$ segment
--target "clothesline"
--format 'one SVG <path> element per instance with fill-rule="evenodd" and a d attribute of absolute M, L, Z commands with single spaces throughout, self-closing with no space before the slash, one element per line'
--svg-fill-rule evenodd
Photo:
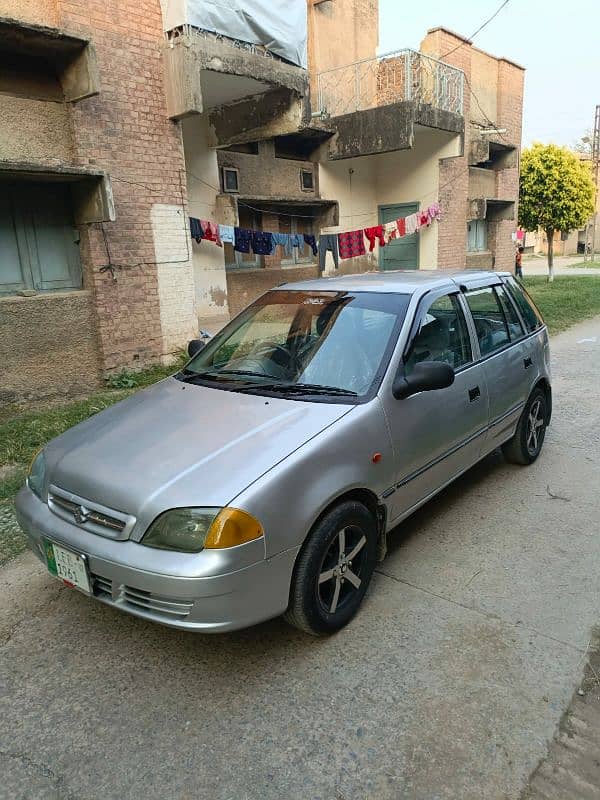
<path fill-rule="evenodd" d="M 320 232 L 318 244 L 315 234 L 305 234 L 273 232 L 242 228 L 235 226 L 218 224 L 212 221 L 190 217 L 190 231 L 192 238 L 198 242 L 209 241 L 216 245 L 231 244 L 237 252 L 247 254 L 251 251 L 256 255 L 273 255 L 277 247 L 282 246 L 285 256 L 292 256 L 295 247 L 303 251 L 307 244 L 312 250 L 314 257 L 318 252 L 320 265 L 324 266 L 327 251 L 331 252 L 336 267 L 339 258 L 346 259 L 366 255 L 365 237 L 369 246 L 369 252 L 373 252 L 376 242 L 381 247 L 388 245 L 393 241 L 416 233 L 422 228 L 441 218 L 441 207 L 436 201 L 425 210 L 379 225 L 336 233 Z"/>

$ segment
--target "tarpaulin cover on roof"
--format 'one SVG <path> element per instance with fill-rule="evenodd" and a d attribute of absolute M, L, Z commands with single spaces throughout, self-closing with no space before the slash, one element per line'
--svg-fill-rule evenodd
<path fill-rule="evenodd" d="M 184 0 L 176 1 L 162 2 L 166 30 L 186 24 L 245 42 L 262 45 L 275 54 L 297 65 L 306 68 L 307 64 L 306 47 L 307 33 L 307 7 L 306 0 Z"/>

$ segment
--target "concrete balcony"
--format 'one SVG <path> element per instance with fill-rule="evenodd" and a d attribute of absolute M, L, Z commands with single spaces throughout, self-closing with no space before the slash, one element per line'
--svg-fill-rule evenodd
<path fill-rule="evenodd" d="M 464 133 L 463 101 L 464 91 L 464 75 L 461 70 L 418 52 L 406 49 L 323 72 L 318 75 L 316 89 L 318 110 L 322 119 L 328 119 L 338 132 L 330 146 L 330 159 L 339 159 L 393 151 L 412 147 L 417 126 L 438 129 L 455 135 Z"/>
<path fill-rule="evenodd" d="M 285 61 L 262 49 L 185 25 L 168 33 L 165 48 L 165 61 L 168 116 L 174 120 L 200 114 L 208 115 L 214 135 L 213 146 L 224 146 L 242 141 L 274 135 L 285 135 L 298 130 L 310 117 L 306 99 L 308 94 L 308 75 L 305 69 Z"/>

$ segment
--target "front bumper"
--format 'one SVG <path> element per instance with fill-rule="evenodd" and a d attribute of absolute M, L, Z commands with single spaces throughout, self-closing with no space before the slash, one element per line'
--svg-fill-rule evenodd
<path fill-rule="evenodd" d="M 210 576 L 192 577 L 159 573 L 136 567 L 131 556 L 138 552 L 147 562 L 148 548 L 133 542 L 110 541 L 72 525 L 59 518 L 25 486 L 15 498 L 17 519 L 37 557 L 46 565 L 43 543 L 44 538 L 85 555 L 89 565 L 93 597 L 98 600 L 128 613 L 175 628 L 204 632 L 223 632 L 247 627 L 282 614 L 287 608 L 294 561 L 299 548 L 288 550 L 270 559 L 263 559 L 240 569 Z M 203 554 L 194 554 L 189 559 L 197 559 Z M 154 551 L 158 560 L 162 551 Z M 120 555 L 127 553 L 127 563 Z"/>

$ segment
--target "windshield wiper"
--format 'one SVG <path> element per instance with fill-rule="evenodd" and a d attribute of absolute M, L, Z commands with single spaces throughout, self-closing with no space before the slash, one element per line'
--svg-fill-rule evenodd
<path fill-rule="evenodd" d="M 275 383 L 273 384 L 258 384 L 252 387 L 275 392 L 280 392 L 283 394 L 309 394 L 332 395 L 337 395 L 357 397 L 357 392 L 339 387 L 307 383 Z M 244 386 L 242 390 L 248 390 L 250 386 Z"/>
<path fill-rule="evenodd" d="M 226 380 L 230 380 L 226 376 L 248 376 L 268 379 L 272 381 L 276 376 L 244 370 L 207 370 L 200 372 L 184 369 L 180 373 L 181 379 L 187 382 L 191 382 L 196 379 L 207 379 L 213 381 L 217 381 L 223 376 Z M 257 383 L 256 386 L 262 386 L 262 384 Z"/>
<path fill-rule="evenodd" d="M 230 386 L 233 390 L 243 392 L 257 390 L 263 390 L 286 394 L 338 395 L 343 396 L 358 397 L 357 392 L 339 387 L 308 383 L 302 383 L 270 382 L 266 383 L 254 382 Z M 212 381 L 219 381 L 222 375 L 228 383 L 227 376 L 247 376 L 264 378 L 274 380 L 275 376 L 243 370 L 210 370 L 199 372 L 184 369 L 179 374 L 184 382 L 206 379 Z"/>

